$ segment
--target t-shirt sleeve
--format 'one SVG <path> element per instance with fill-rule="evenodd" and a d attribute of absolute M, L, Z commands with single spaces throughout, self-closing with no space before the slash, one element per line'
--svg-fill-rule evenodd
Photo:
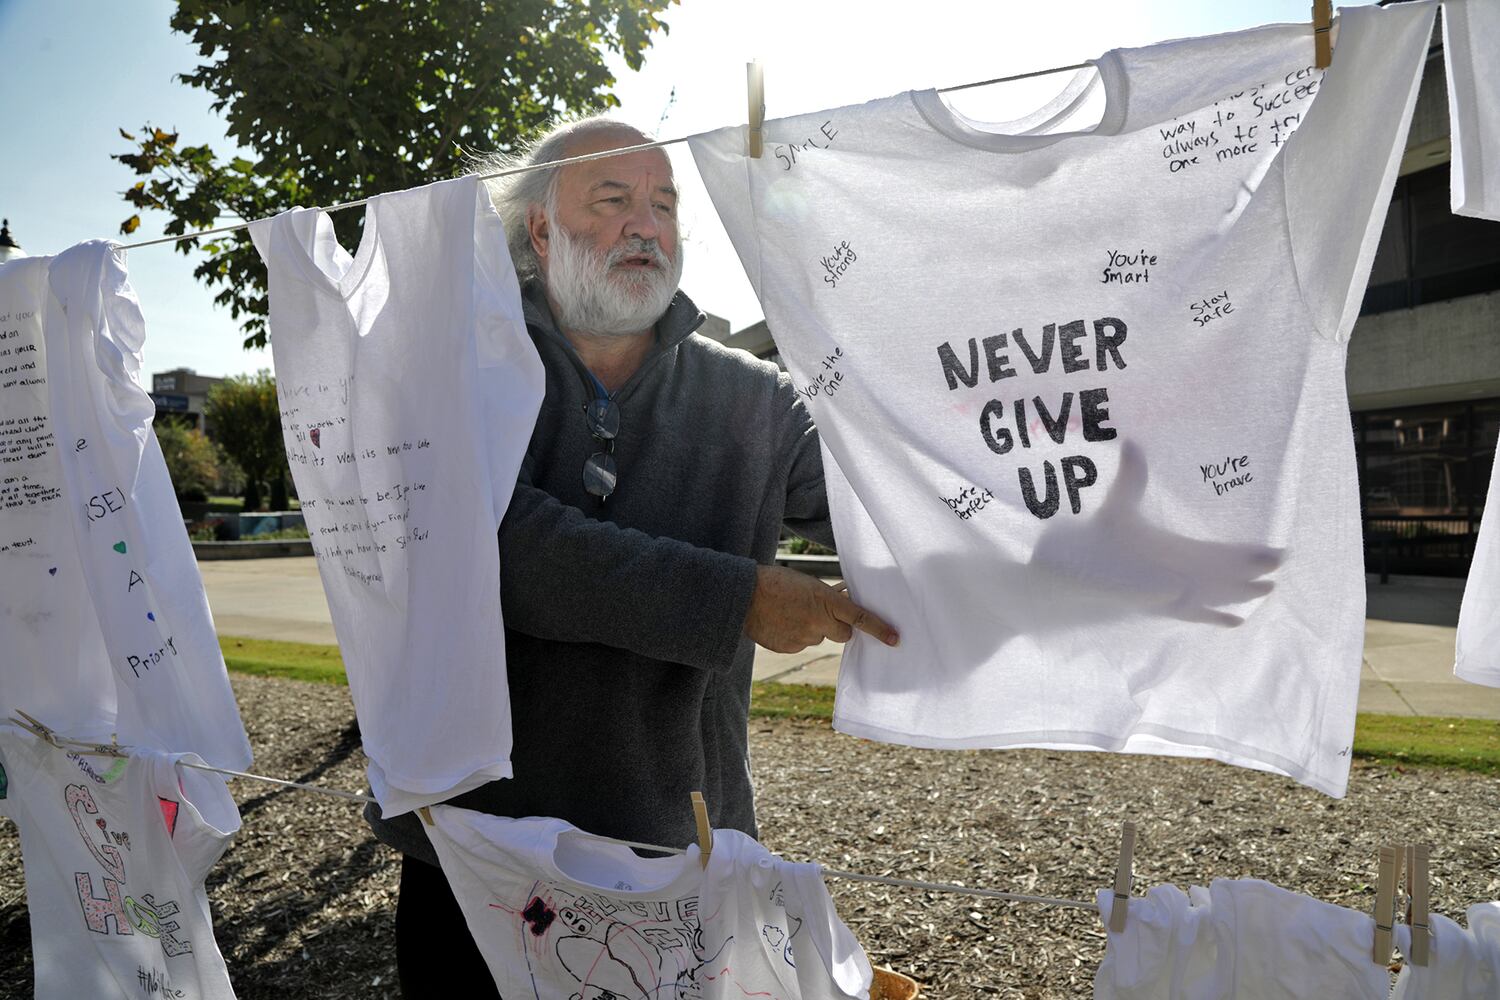
<path fill-rule="evenodd" d="M 1362 7 L 1340 10 L 1333 62 L 1321 81 L 1320 92 L 1282 154 L 1289 234 L 1296 280 L 1318 332 L 1333 339 L 1346 340 L 1356 321 L 1384 221 L 1383 205 L 1389 200 L 1404 151 L 1404 143 L 1417 97 L 1436 8 L 1436 0 L 1422 0 L 1384 8 Z"/>
<path fill-rule="evenodd" d="M 218 774 L 186 766 L 183 762 L 198 764 L 204 763 L 196 754 L 189 754 L 176 758 L 164 755 L 154 758 L 158 763 L 153 776 L 153 787 L 164 824 L 183 868 L 195 882 L 201 881 L 222 856 L 242 824 L 238 809 L 223 777 Z"/>
<path fill-rule="evenodd" d="M 784 895 L 788 917 L 799 918 L 808 933 L 805 937 L 794 936 L 792 940 L 799 981 L 805 996 L 822 996 L 827 984 L 816 981 L 819 974 L 826 975 L 836 989 L 849 998 L 864 998 L 869 996 L 873 972 L 865 951 L 839 917 L 818 865 L 781 862 L 787 883 L 793 889 Z"/>
<path fill-rule="evenodd" d="M 1500 0 L 1446 0 L 1442 10 L 1443 41 L 1450 115 L 1451 161 L 1451 211 L 1456 214 L 1500 222 L 1500 58 L 1496 54 L 1500 44 Z"/>

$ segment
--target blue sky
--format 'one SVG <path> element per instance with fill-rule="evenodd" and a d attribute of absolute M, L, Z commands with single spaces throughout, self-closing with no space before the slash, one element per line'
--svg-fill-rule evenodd
<path fill-rule="evenodd" d="M 673 31 L 649 50 L 643 72 L 632 73 L 615 63 L 622 117 L 667 138 L 745 121 L 744 62 L 758 57 L 766 67 L 768 115 L 775 118 L 858 102 L 908 89 L 951 85 L 1085 60 L 1113 47 L 1309 18 L 1308 0 L 1204 3 L 1200 0 L 1074 0 L 1044 5 L 993 0 L 930 0 L 897 17 L 898 5 L 809 2 L 805 0 L 685 0 L 665 16 Z M 207 95 L 173 80 L 200 60 L 189 42 L 167 26 L 174 4 L 161 0 L 0 0 L 0 214 L 29 254 L 55 253 L 85 239 L 141 240 L 161 235 L 165 214 L 147 212 L 136 235 L 119 237 L 118 224 L 130 213 L 119 193 L 135 181 L 128 169 L 108 157 L 129 148 L 116 129 L 135 129 L 146 121 L 181 132 L 183 143 L 209 142 L 222 156 L 232 152 Z M 244 352 L 236 323 L 190 275 L 197 257 L 154 246 L 132 252 L 128 265 L 148 323 L 146 372 L 187 366 L 209 375 L 228 375 L 270 366 L 269 352 Z M 684 202 L 687 262 L 683 285 L 701 307 L 728 318 L 737 330 L 760 318 L 760 311 L 682 146 L 671 151 Z M 977 118 L 1012 118 L 1044 102 L 1067 76 L 955 95 L 954 106 Z"/>

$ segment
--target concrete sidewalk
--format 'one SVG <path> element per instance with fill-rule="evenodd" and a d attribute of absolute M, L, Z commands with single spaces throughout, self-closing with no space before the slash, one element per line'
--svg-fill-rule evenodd
<path fill-rule="evenodd" d="M 1388 585 L 1371 576 L 1368 582 L 1368 611 L 1359 704 L 1360 711 L 1404 715 L 1452 716 L 1500 719 L 1500 689 L 1470 684 L 1453 676 L 1454 638 L 1463 581 L 1413 577 L 1393 577 Z M 218 629 L 222 635 L 331 644 L 335 638 L 314 558 L 280 558 L 199 563 Z M 835 685 L 842 646 L 827 641 L 796 654 L 779 654 L 759 649 L 753 674 L 757 680 L 820 685 Z"/>

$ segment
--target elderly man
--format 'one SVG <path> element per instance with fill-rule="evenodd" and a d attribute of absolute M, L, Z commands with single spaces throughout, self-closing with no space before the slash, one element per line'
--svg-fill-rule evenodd
<path fill-rule="evenodd" d="M 496 198 L 520 277 L 528 327 L 547 372 L 546 394 L 515 494 L 499 533 L 509 683 L 514 726 L 513 777 L 456 797 L 455 804 L 503 816 L 558 816 L 590 832 L 647 843 L 686 845 L 695 837 L 688 792 L 703 790 L 715 825 L 756 833 L 746 730 L 754 643 L 788 653 L 829 638 L 845 642 L 856 627 L 894 645 L 895 631 L 833 587 L 772 564 L 782 525 L 824 544 L 831 541 L 817 433 L 790 380 L 773 366 L 693 334 L 705 318 L 677 286 L 683 264 L 670 160 L 655 148 L 518 175 Z M 466 968 L 478 985 L 489 981 L 421 826 L 410 814 L 388 823 L 368 814 L 377 836 L 405 854 L 397 916 L 398 961 L 404 992 L 414 996 L 430 984 L 438 954 L 444 981 Z M 544 163 L 648 142 L 639 130 L 597 117 L 561 126 L 542 139 L 524 162 Z"/>

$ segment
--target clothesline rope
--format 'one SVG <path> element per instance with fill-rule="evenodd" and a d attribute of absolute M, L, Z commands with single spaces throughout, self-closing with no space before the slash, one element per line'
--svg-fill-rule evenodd
<path fill-rule="evenodd" d="M 680 144 L 707 133 L 689 135 L 561 159 L 542 164 L 533 164 L 480 174 L 478 179 L 486 180 L 628 154 Z M 947 93 L 1087 68 L 1092 62 L 1083 62 L 938 89 L 937 93 Z M 116 244 L 116 248 L 126 250 L 173 243 L 246 229 L 261 219 L 232 225 L 127 244 Z M 332 205 L 312 210 L 332 212 L 365 205 L 377 195 Z"/>
<path fill-rule="evenodd" d="M 912 880 L 850 872 L 824 868 L 822 874 L 828 877 L 900 887 L 1009 901 L 1099 911 L 1095 902 L 1032 895 L 943 883 Z M 363 803 L 377 803 L 372 796 L 245 772 L 182 761 L 184 766 L 228 776 L 249 779 Z M 587 834 L 592 838 L 634 848 L 666 854 L 679 855 L 686 853 L 683 849 Z"/>

